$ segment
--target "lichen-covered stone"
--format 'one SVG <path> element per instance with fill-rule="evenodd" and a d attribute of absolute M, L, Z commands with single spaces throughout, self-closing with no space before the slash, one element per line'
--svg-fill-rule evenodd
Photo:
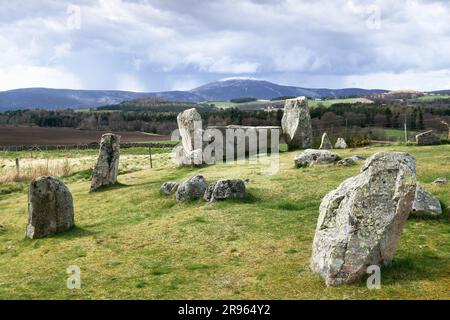
<path fill-rule="evenodd" d="M 348 146 L 344 138 L 338 138 L 335 144 L 335 148 L 338 149 L 344 149 L 348 148 Z"/>
<path fill-rule="evenodd" d="M 312 166 L 316 164 L 332 164 L 341 159 L 337 153 L 331 151 L 325 150 L 307 149 L 302 152 L 294 157 L 294 162 L 297 167 L 305 167 Z"/>
<path fill-rule="evenodd" d="M 416 137 L 416 141 L 417 145 L 432 145 L 441 143 L 439 138 L 433 130 L 430 130 L 425 132 L 417 134 Z"/>
<path fill-rule="evenodd" d="M 338 161 L 336 164 L 338 165 L 345 166 L 349 166 L 356 165 L 358 161 L 363 160 L 365 160 L 365 158 L 358 156 L 351 156 Z"/>
<path fill-rule="evenodd" d="M 289 149 L 300 148 L 310 148 L 312 145 L 312 129 L 310 113 L 306 96 L 293 99 L 289 99 L 285 101 L 283 117 L 281 122 L 284 139 L 288 145 Z"/>
<path fill-rule="evenodd" d="M 434 182 L 433 180 L 433 184 L 439 184 L 437 185 L 446 184 L 448 183 L 448 180 L 444 177 L 441 177 L 437 178 Z"/>
<path fill-rule="evenodd" d="M 208 186 L 208 185 L 204 177 L 200 175 L 192 177 L 186 181 L 179 185 L 176 195 L 176 202 L 184 202 L 190 200 L 194 200 L 203 197 Z"/>
<path fill-rule="evenodd" d="M 160 191 L 162 193 L 166 195 L 170 195 L 176 192 L 178 188 L 179 184 L 177 182 L 173 182 L 169 181 L 171 182 L 166 182 L 161 186 Z"/>
<path fill-rule="evenodd" d="M 326 132 L 324 132 L 321 139 L 321 143 L 319 149 L 333 149 L 331 142 Z"/>
<path fill-rule="evenodd" d="M 117 183 L 117 177 L 119 165 L 120 149 L 120 136 L 112 133 L 108 133 L 101 136 L 100 147 L 99 153 L 96 164 L 93 170 L 90 190 L 94 191 L 103 186 L 108 186 L 113 185 Z"/>
<path fill-rule="evenodd" d="M 45 176 L 37 178 L 31 181 L 28 196 L 28 224 L 26 230 L 26 236 L 31 239 L 44 237 L 56 233 L 68 230 L 74 225 L 74 211 L 72 195 L 63 182 L 57 178 Z"/>
<path fill-rule="evenodd" d="M 244 181 L 240 179 L 221 179 L 216 182 L 209 185 L 204 195 L 204 199 L 208 202 L 213 202 L 221 200 L 237 198 L 244 198 L 246 194 L 246 189 Z"/>
<path fill-rule="evenodd" d="M 203 162 L 202 155 L 203 141 L 202 118 L 195 108 L 191 108 L 180 113 L 177 117 L 178 128 L 181 138 L 181 144 L 175 151 L 175 159 L 178 164 L 183 165 L 201 165 Z"/>
<path fill-rule="evenodd" d="M 311 263 L 312 271 L 318 273 L 324 278 L 326 285 L 338 285 L 357 281 L 365 274 L 368 266 L 373 265 L 383 266 L 389 264 L 394 257 L 404 224 L 412 208 L 416 187 L 416 170 L 415 159 L 407 153 L 394 152 L 378 153 L 367 159 L 359 175 L 346 180 L 337 188 L 325 196 L 321 204 L 313 245 Z"/>
<path fill-rule="evenodd" d="M 415 198 L 412 209 L 412 213 L 417 215 L 430 216 L 437 216 L 442 214 L 442 209 L 439 200 L 436 198 L 429 192 L 424 189 L 422 185 L 418 184 L 417 185 L 415 194 Z"/>

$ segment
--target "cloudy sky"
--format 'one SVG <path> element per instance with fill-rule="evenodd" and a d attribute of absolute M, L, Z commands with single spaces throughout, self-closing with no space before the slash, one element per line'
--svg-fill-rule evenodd
<path fill-rule="evenodd" d="M 84 89 L 116 89 L 138 91 L 187 90 L 210 81 L 233 77 L 249 77 L 297 86 L 338 88 L 351 87 L 398 89 L 450 89 L 450 2 L 443 0 L 320 0 L 71 0 L 0 0 L 0 90 L 27 87 L 77 88 Z"/>

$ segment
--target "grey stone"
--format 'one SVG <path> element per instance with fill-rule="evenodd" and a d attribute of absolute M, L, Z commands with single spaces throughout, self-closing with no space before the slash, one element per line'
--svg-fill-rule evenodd
<path fill-rule="evenodd" d="M 344 149 L 348 148 L 348 146 L 344 138 L 338 138 L 335 144 L 335 148 L 338 149 Z"/>
<path fill-rule="evenodd" d="M 200 175 L 192 177 L 186 181 L 179 185 L 176 195 L 176 202 L 184 202 L 190 200 L 194 200 L 203 197 L 208 186 L 208 185 L 204 177 Z"/>
<path fill-rule="evenodd" d="M 120 150 L 120 136 L 112 133 L 108 133 L 101 136 L 100 147 L 99 153 L 96 164 L 93 170 L 90 190 L 94 191 L 103 186 L 108 186 L 113 185 L 117 183 L 117 177 L 119 164 Z"/>
<path fill-rule="evenodd" d="M 347 179 L 336 189 L 327 194 L 323 199 L 319 211 L 319 215 L 312 250 L 311 267 L 312 271 L 318 273 L 324 278 L 326 285 L 338 285 L 358 281 L 366 272 L 368 266 L 373 265 L 383 266 L 390 264 L 394 257 L 404 225 L 412 209 L 416 187 L 416 168 L 415 159 L 407 153 L 394 152 L 378 153 L 367 159 L 359 175 Z"/>
<path fill-rule="evenodd" d="M 191 108 L 182 112 L 183 113 L 178 114 L 177 119 L 178 127 L 181 138 L 181 144 L 175 151 L 175 159 L 179 165 L 201 165 L 203 162 L 202 155 L 203 141 L 202 118 L 195 108 Z"/>
<path fill-rule="evenodd" d="M 293 99 L 289 99 L 285 101 L 283 117 L 281 123 L 284 138 L 290 149 L 299 148 L 310 148 L 312 145 L 312 127 L 311 123 L 310 110 L 308 106 L 308 102 L 306 97 L 300 97 Z"/>
<path fill-rule="evenodd" d="M 358 156 L 350 156 L 352 157 L 348 157 L 341 160 L 336 163 L 338 165 L 345 166 L 349 166 L 356 165 L 358 161 L 363 160 L 365 160 L 365 158 Z"/>
<path fill-rule="evenodd" d="M 321 143 L 319 149 L 333 149 L 331 142 L 326 132 L 322 134 Z"/>
<path fill-rule="evenodd" d="M 439 200 L 436 198 L 429 192 L 424 189 L 423 186 L 418 183 L 416 188 L 415 197 L 412 209 L 412 213 L 417 215 L 430 216 L 437 216 L 442 214 L 442 209 Z"/>
<path fill-rule="evenodd" d="M 204 199 L 208 202 L 213 202 L 221 200 L 237 198 L 244 198 L 246 194 L 246 189 L 244 181 L 240 179 L 221 179 L 216 182 L 209 185 L 204 195 Z"/>
<path fill-rule="evenodd" d="M 179 184 L 176 182 L 166 182 L 161 186 L 160 191 L 160 192 L 166 195 L 170 195 L 176 192 L 178 188 Z"/>
<path fill-rule="evenodd" d="M 294 162 L 297 167 L 305 167 L 312 166 L 316 164 L 332 164 L 341 159 L 337 153 L 331 151 L 325 150 L 307 149 L 294 157 Z"/>
<path fill-rule="evenodd" d="M 416 135 L 416 141 L 417 145 L 430 145 L 439 144 L 440 142 L 440 140 L 433 130 L 429 130 L 429 131 L 424 132 Z"/>
<path fill-rule="evenodd" d="M 444 184 L 448 183 L 448 180 L 444 177 L 441 177 L 437 178 L 434 182 L 433 180 L 433 184 Z"/>
<path fill-rule="evenodd" d="M 28 224 L 26 230 L 26 236 L 31 239 L 44 237 L 48 235 L 65 231 L 74 226 L 74 211 L 72 195 L 69 190 L 62 181 L 56 178 L 46 176 L 37 178 L 31 181 L 28 196 Z"/>
<path fill-rule="evenodd" d="M 205 139 L 207 143 L 216 152 L 204 152 L 204 157 L 214 159 L 208 162 L 208 159 L 203 159 L 208 163 L 222 162 L 224 159 L 233 161 L 244 157 L 247 155 L 252 156 L 270 153 L 273 151 L 278 152 L 279 142 L 281 130 L 280 126 L 251 126 L 230 125 L 226 126 L 208 126 L 205 131 Z M 218 154 L 221 150 L 222 159 Z M 272 151 L 272 145 L 276 149 Z M 234 153 L 228 154 L 229 150 Z"/>

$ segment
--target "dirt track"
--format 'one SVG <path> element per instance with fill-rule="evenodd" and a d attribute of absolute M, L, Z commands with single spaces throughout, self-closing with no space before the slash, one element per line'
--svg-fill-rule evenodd
<path fill-rule="evenodd" d="M 63 145 L 86 144 L 98 142 L 102 134 L 111 131 L 101 131 L 79 130 L 71 128 L 44 128 L 40 127 L 12 126 L 0 126 L 0 146 L 14 146 L 51 145 Z M 125 143 L 138 142 L 150 142 L 155 141 L 170 140 L 169 136 L 151 135 L 139 132 L 113 132 L 120 135 L 121 135 L 121 142 Z"/>

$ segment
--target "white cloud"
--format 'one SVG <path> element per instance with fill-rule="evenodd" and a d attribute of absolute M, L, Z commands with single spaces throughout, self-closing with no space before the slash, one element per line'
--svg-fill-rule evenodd
<path fill-rule="evenodd" d="M 341 87 L 349 85 L 362 87 L 409 86 L 426 89 L 449 88 L 450 77 L 445 70 L 450 70 L 450 25 L 447 21 L 450 14 L 450 2 L 434 0 L 324 0 L 320 1 L 300 0 L 254 1 L 185 0 L 181 1 L 150 0 L 146 1 L 118 0 L 39 1 L 23 0 L 19 4 L 15 1 L 3 2 L 0 18 L 0 90 L 12 87 L 4 75 L 11 75 L 11 70 L 22 70 L 29 78 L 15 78 L 14 83 L 17 87 L 46 86 L 52 83 L 96 89 L 126 88 L 130 90 L 166 90 L 200 84 L 208 80 L 243 75 L 302 86 L 312 85 L 317 86 Z M 68 21 L 71 17 L 67 10 L 69 4 L 80 7 L 80 29 L 69 28 Z M 379 29 L 368 28 L 368 19 L 378 18 L 372 14 L 374 6 L 380 11 Z"/>

